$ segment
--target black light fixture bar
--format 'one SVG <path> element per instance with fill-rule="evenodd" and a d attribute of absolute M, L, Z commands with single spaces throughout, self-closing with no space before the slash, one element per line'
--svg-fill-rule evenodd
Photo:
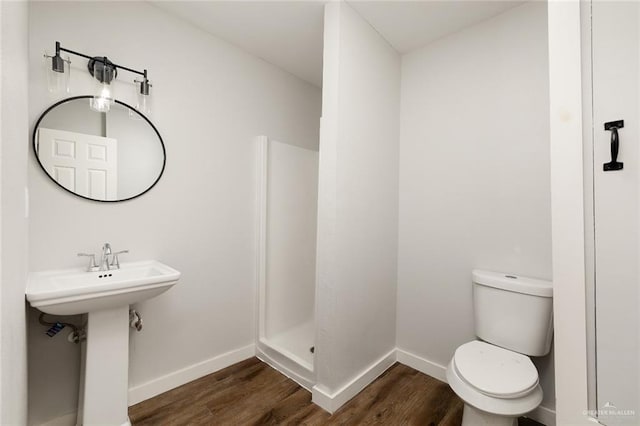
<path fill-rule="evenodd" d="M 116 68 L 119 68 L 142 76 L 147 80 L 147 70 L 140 71 L 130 68 L 108 61 L 106 57 L 92 57 L 83 53 L 64 48 L 60 44 L 60 42 L 56 41 L 56 57 L 60 57 L 60 52 L 62 51 L 78 56 L 85 58 L 91 61 L 101 62 L 102 64 Z"/>

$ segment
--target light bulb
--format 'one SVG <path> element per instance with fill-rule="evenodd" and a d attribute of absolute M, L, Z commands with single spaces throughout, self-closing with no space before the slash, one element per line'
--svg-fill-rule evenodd
<path fill-rule="evenodd" d="M 90 106 L 94 111 L 101 112 L 109 112 L 111 106 L 113 101 L 110 85 L 105 83 L 100 86 L 102 86 L 98 95 L 93 97 L 90 101 Z"/>
<path fill-rule="evenodd" d="M 93 66 L 93 74 L 96 79 L 97 85 L 97 94 L 90 101 L 90 108 L 98 112 L 109 112 L 110 108 L 113 103 L 113 98 L 112 89 L 110 84 L 114 77 L 114 68 L 108 65 L 107 58 L 104 58 L 104 62 L 94 61 Z"/>
<path fill-rule="evenodd" d="M 105 99 L 112 99 L 112 97 L 110 87 L 108 84 L 103 84 L 101 89 L 99 97 Z"/>

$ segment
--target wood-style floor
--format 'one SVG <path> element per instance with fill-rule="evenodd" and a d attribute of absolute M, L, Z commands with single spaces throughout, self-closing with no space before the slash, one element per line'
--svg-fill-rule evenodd
<path fill-rule="evenodd" d="M 381 376 L 333 415 L 329 414 L 311 402 L 311 394 L 291 380 L 256 358 L 252 358 L 215 373 L 204 377 L 133 406 L 129 410 L 130 419 L 134 426 L 153 425 L 310 425 L 428 425 L 457 426 L 461 423 L 463 403 L 446 384 L 401 364 L 395 364 Z"/>
<path fill-rule="evenodd" d="M 400 364 L 396 364 L 332 416 L 311 402 L 311 394 L 291 380 L 256 358 L 252 358 L 202 378 L 130 407 L 129 416 L 134 426 L 153 425 L 349 425 L 369 424 L 390 425 L 460 425 L 463 404 L 446 384 Z"/>

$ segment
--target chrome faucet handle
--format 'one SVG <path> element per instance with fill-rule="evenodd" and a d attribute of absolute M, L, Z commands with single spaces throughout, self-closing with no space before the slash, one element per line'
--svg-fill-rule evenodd
<path fill-rule="evenodd" d="M 115 269 L 120 269 L 120 267 L 118 255 L 120 254 L 129 253 L 129 250 L 123 250 L 113 253 L 112 254 L 112 260 L 110 265 L 111 267 L 115 267 Z"/>
<path fill-rule="evenodd" d="M 99 268 L 96 262 L 95 255 L 96 254 L 81 253 L 77 253 L 78 257 L 89 257 L 89 265 L 87 268 L 87 272 L 93 272 L 97 270 Z"/>

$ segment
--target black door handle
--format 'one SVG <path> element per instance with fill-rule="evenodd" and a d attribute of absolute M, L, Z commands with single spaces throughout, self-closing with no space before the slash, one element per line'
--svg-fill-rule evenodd
<path fill-rule="evenodd" d="M 611 141 L 610 145 L 611 153 L 611 162 L 603 164 L 603 171 L 612 171 L 619 170 L 623 169 L 623 163 L 617 161 L 618 154 L 619 150 L 619 138 L 618 129 L 623 128 L 624 126 L 624 120 L 617 120 L 619 121 L 608 122 L 604 124 L 605 131 L 611 131 Z"/>

